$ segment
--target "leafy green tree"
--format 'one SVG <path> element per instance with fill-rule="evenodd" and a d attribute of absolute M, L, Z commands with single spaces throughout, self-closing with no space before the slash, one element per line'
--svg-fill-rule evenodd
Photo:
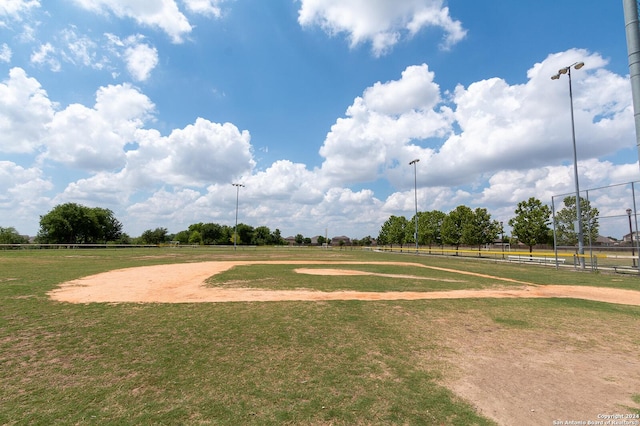
<path fill-rule="evenodd" d="M 202 236 L 200 232 L 195 230 L 190 234 L 188 242 L 190 244 L 200 245 L 203 244 L 203 240 Z"/>
<path fill-rule="evenodd" d="M 462 235 L 462 240 L 464 244 L 478 246 L 478 250 L 480 250 L 482 245 L 494 242 L 500 230 L 500 226 L 498 222 L 492 219 L 486 208 L 476 208 L 472 213 L 470 219 L 463 224 Z"/>
<path fill-rule="evenodd" d="M 394 218 L 393 225 L 391 230 L 391 234 L 392 240 L 402 248 L 406 244 L 407 240 L 407 229 L 410 225 L 407 219 L 403 216 L 399 216 Z"/>
<path fill-rule="evenodd" d="M 168 230 L 165 228 L 159 227 L 151 231 L 150 229 L 143 232 L 140 238 L 144 244 L 157 244 L 155 245 L 166 243 L 167 239 Z"/>
<path fill-rule="evenodd" d="M 189 235 L 190 235 L 194 232 L 198 232 L 202 239 L 202 244 L 208 245 L 217 244 L 223 241 L 226 241 L 223 234 L 223 228 L 221 225 L 214 223 L 203 223 L 201 222 L 193 224 L 188 227 Z"/>
<path fill-rule="evenodd" d="M 37 238 L 38 242 L 47 243 L 82 243 L 86 242 L 85 232 L 91 225 L 91 219 L 83 206 L 73 203 L 66 203 L 54 207 L 50 212 L 45 215 L 40 217 L 40 228 Z"/>
<path fill-rule="evenodd" d="M 0 226 L 0 244 L 26 244 L 30 241 L 25 237 L 19 234 L 17 230 L 13 227 L 9 227 L 5 228 Z"/>
<path fill-rule="evenodd" d="M 95 207 L 97 208 L 90 209 L 96 219 L 98 227 L 97 239 L 104 242 L 115 241 L 121 240 L 122 232 L 122 223 L 115 217 L 113 212 L 109 209 Z"/>
<path fill-rule="evenodd" d="M 416 238 L 416 228 L 415 215 L 410 219 L 412 220 L 407 219 L 407 222 L 405 227 L 404 228 L 405 235 L 403 240 L 406 245 L 410 244 L 414 246 L 415 246 Z"/>
<path fill-rule="evenodd" d="M 304 241 L 304 236 L 302 234 L 298 234 L 294 237 L 295 239 L 296 244 L 301 245 L 302 245 Z"/>
<path fill-rule="evenodd" d="M 379 244 L 389 244 L 392 248 L 394 244 L 400 245 L 401 250 L 406 241 L 407 235 L 407 228 L 409 223 L 405 217 L 392 215 L 382 226 L 378 238 Z"/>
<path fill-rule="evenodd" d="M 115 242 L 119 244 L 130 244 L 132 243 L 132 239 L 128 234 L 123 232 L 124 233 L 121 233 L 119 238 Z"/>
<path fill-rule="evenodd" d="M 372 245 L 372 238 L 369 234 L 368 236 L 366 236 L 360 240 L 360 245 L 368 247 Z"/>
<path fill-rule="evenodd" d="M 238 240 L 238 244 L 251 244 L 253 236 L 254 229 L 252 226 L 242 223 L 237 224 Z"/>
<path fill-rule="evenodd" d="M 326 238 L 323 236 L 318 236 L 317 241 L 318 245 L 322 246 L 326 242 Z"/>
<path fill-rule="evenodd" d="M 266 226 L 260 226 L 254 229 L 252 244 L 257 245 L 263 245 L 272 244 L 272 237 L 271 230 Z"/>
<path fill-rule="evenodd" d="M 420 245 L 426 245 L 430 247 L 433 245 L 442 245 L 442 239 L 441 230 L 444 219 L 447 215 L 443 212 L 436 210 L 423 212 L 418 212 L 418 237 Z M 415 216 L 412 220 L 415 220 Z"/>
<path fill-rule="evenodd" d="M 514 212 L 516 216 L 510 219 L 508 223 L 512 228 L 512 234 L 521 242 L 529 247 L 529 251 L 531 254 L 535 245 L 547 242 L 549 235 L 549 228 L 551 212 L 550 208 L 535 197 L 531 197 L 526 201 L 521 201 Z"/>
<path fill-rule="evenodd" d="M 175 234 L 174 239 L 174 240 L 179 242 L 181 244 L 188 244 L 189 242 L 189 238 L 191 234 L 188 230 L 184 230 Z"/>
<path fill-rule="evenodd" d="M 118 221 L 110 210 L 101 208 L 90 208 L 74 203 L 67 203 L 56 206 L 48 213 L 40 217 L 40 230 L 37 237 L 38 241 L 44 243 L 69 243 L 76 244 L 93 243 L 115 241 L 119 239 L 122 233 L 122 224 Z"/>
<path fill-rule="evenodd" d="M 473 221 L 473 212 L 468 206 L 460 205 L 453 210 L 442 220 L 441 233 L 443 243 L 454 246 L 458 249 L 460 245 L 465 243 L 463 238 L 465 226 Z"/>
<path fill-rule="evenodd" d="M 202 234 L 203 244 L 210 245 L 217 244 L 223 240 L 224 233 L 223 228 L 220 224 L 212 223 L 204 223 L 199 231 Z"/>
<path fill-rule="evenodd" d="M 201 232 L 204 225 L 202 222 L 198 222 L 200 223 L 196 223 L 189 225 L 187 231 L 189 232 L 189 236 L 192 232 L 196 231 Z"/>
<path fill-rule="evenodd" d="M 281 231 L 278 229 L 276 229 L 271 235 L 271 243 L 277 245 L 283 245 L 285 242 L 281 235 Z"/>
<path fill-rule="evenodd" d="M 576 206 L 575 202 L 576 196 L 566 196 L 563 201 L 565 207 L 556 213 L 555 218 L 556 237 L 558 245 L 572 246 L 576 245 L 578 241 L 577 230 L 575 224 L 577 216 Z M 589 241 L 595 242 L 598 236 L 599 230 L 599 212 L 597 208 L 592 208 L 589 200 L 580 197 L 580 203 L 583 231 L 584 243 L 589 245 Z"/>
<path fill-rule="evenodd" d="M 234 226 L 222 225 L 221 229 L 222 233 L 221 237 L 219 241 L 222 244 L 234 244 Z"/>

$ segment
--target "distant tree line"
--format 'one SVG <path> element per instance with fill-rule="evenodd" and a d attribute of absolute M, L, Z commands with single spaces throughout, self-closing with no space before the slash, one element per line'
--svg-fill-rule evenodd
<path fill-rule="evenodd" d="M 0 226 L 0 244 L 25 244 L 29 242 L 27 237 L 20 235 L 17 230 L 13 227 L 9 227 L 5 228 Z"/>
<path fill-rule="evenodd" d="M 185 245 L 232 245 L 236 243 L 242 245 L 282 245 L 287 244 L 279 229 L 272 230 L 266 226 L 255 227 L 242 223 L 232 226 L 202 222 L 189 225 L 187 229 L 170 235 L 167 228 L 161 227 L 146 230 L 138 237 L 133 238 L 122 231 L 123 225 L 114 215 L 111 210 L 97 207 L 91 208 L 74 203 L 56 205 L 51 211 L 40 217 L 40 229 L 36 238 L 36 243 L 49 244 L 104 244 L 108 243 L 127 244 L 148 244 L 155 245 L 175 242 Z M 0 228 L 0 243 L 27 243 L 26 238 L 20 236 L 14 228 Z M 311 244 L 311 238 L 297 234 L 294 241 L 299 245 Z M 372 238 L 368 236 L 360 240 L 354 240 L 352 244 L 372 245 Z M 324 237 L 318 236 L 317 244 L 331 243 Z"/>
<path fill-rule="evenodd" d="M 254 227 L 240 222 L 237 227 L 212 223 L 196 223 L 175 234 L 169 234 L 167 229 L 162 227 L 146 230 L 138 237 L 132 238 L 122 231 L 123 226 L 111 210 L 97 207 L 91 208 L 74 203 L 59 204 L 40 218 L 40 229 L 36 238 L 37 243 L 64 244 L 99 244 L 108 243 L 131 244 L 162 244 L 174 241 L 181 244 L 224 245 L 240 244 L 247 245 L 281 245 L 286 243 L 278 228 L 273 231 L 267 226 Z M 475 246 L 479 248 L 483 245 L 494 242 L 504 233 L 503 224 L 491 218 L 491 214 L 484 208 L 471 209 L 463 204 L 448 213 L 436 210 L 417 213 L 418 231 L 418 244 L 424 246 Z M 539 200 L 533 197 L 519 203 L 512 218 L 507 222 L 512 229 L 512 239 L 528 246 L 531 252 L 534 245 L 552 243 L 551 210 Z M 382 226 L 377 239 L 379 245 L 398 245 L 402 247 L 409 244 L 415 244 L 415 228 L 416 214 L 409 220 L 402 216 L 390 216 Z M 555 214 L 555 229 L 558 246 L 575 246 L 578 240 L 575 224 L 576 220 L 576 197 L 564 197 L 564 207 Z M 596 241 L 599 229 L 598 208 L 592 208 L 588 199 L 580 198 L 585 244 Z M 0 244 L 19 244 L 29 242 L 12 227 L 0 228 Z M 352 240 L 350 244 L 366 246 L 373 244 L 373 239 L 369 235 L 360 240 Z M 294 238 L 297 245 L 311 244 L 311 239 L 298 233 Z M 318 245 L 331 242 L 320 235 L 317 239 Z"/>
<path fill-rule="evenodd" d="M 472 209 L 462 204 L 447 214 L 437 210 L 417 213 L 418 244 L 430 246 L 435 245 L 449 245 L 458 248 L 463 245 L 480 247 L 487 243 L 494 242 L 501 230 L 500 223 L 491 219 L 491 215 L 483 208 Z M 401 247 L 411 243 L 415 244 L 416 215 L 409 221 L 403 216 L 392 216 L 382 225 L 377 244 L 391 245 L 396 244 Z"/>
<path fill-rule="evenodd" d="M 285 243 L 278 228 L 272 232 L 267 226 L 253 227 L 240 222 L 237 227 L 210 223 L 198 223 L 190 225 L 187 229 L 174 234 L 169 234 L 167 228 L 160 227 L 153 229 L 145 230 L 139 237 L 133 238 L 122 232 L 123 225 L 114 215 L 111 210 L 97 207 L 91 208 L 74 203 L 59 204 L 46 214 L 40 217 L 40 229 L 36 238 L 36 242 L 46 244 L 103 244 L 108 243 L 131 244 L 162 244 L 174 241 L 183 244 L 230 245 L 235 241 L 239 244 L 262 245 L 279 245 Z M 18 233 L 12 228 L 0 228 L 0 243 L 25 243 L 24 238 L 20 239 Z"/>
<path fill-rule="evenodd" d="M 212 245 L 233 245 L 235 240 L 236 244 L 252 245 L 281 245 L 285 243 L 282 237 L 279 229 L 272 231 L 266 226 L 253 227 L 243 223 L 239 223 L 237 227 L 212 223 L 196 223 L 189 226 L 187 230 L 181 231 L 175 234 L 169 234 L 166 228 L 159 228 L 144 231 L 137 241 L 144 244 L 160 244 L 174 241 L 181 244 Z"/>
<path fill-rule="evenodd" d="M 141 236 L 132 240 L 135 244 L 161 244 L 173 241 L 182 244 L 215 245 L 225 245 L 234 244 L 235 226 L 222 225 L 215 223 L 197 223 L 189 226 L 187 230 L 181 231 L 175 234 L 169 234 L 166 228 L 149 229 L 143 232 Z M 262 246 L 267 245 L 284 245 L 289 243 L 282 237 L 280 229 L 272 230 L 266 226 L 253 227 L 240 222 L 237 226 L 237 244 Z M 295 244 L 300 245 L 312 245 L 312 238 L 306 237 L 301 234 L 297 234 L 293 237 Z M 362 245 L 370 246 L 373 241 L 372 236 L 367 236 L 359 240 L 355 239 L 351 241 L 351 245 Z M 330 240 L 322 236 L 317 236 L 316 245 L 331 244 Z"/>
<path fill-rule="evenodd" d="M 448 213 L 436 210 L 417 213 L 418 244 L 424 246 L 452 246 L 457 249 L 461 246 L 473 246 L 479 248 L 483 245 L 496 242 L 504 233 L 503 223 L 492 219 L 490 213 L 484 208 L 471 209 L 463 204 Z M 512 228 L 512 240 L 528 246 L 530 253 L 535 245 L 553 243 L 553 232 L 551 228 L 551 209 L 539 200 L 533 197 L 525 201 L 520 202 L 514 212 L 515 216 L 507 222 Z M 377 241 L 379 245 L 397 245 L 401 247 L 416 243 L 415 234 L 416 214 L 409 220 L 402 216 L 392 215 L 381 227 Z M 555 214 L 556 238 L 559 246 L 573 246 L 579 241 L 575 227 L 576 217 L 576 197 L 569 196 L 563 199 L 564 207 Z M 595 242 L 599 232 L 598 208 L 592 208 L 588 200 L 581 198 L 581 212 L 585 244 L 590 241 Z"/>

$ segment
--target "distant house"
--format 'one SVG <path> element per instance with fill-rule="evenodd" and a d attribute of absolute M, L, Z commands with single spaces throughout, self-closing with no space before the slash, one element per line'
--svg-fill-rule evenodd
<path fill-rule="evenodd" d="M 311 238 L 311 244 L 314 245 L 319 245 L 318 240 L 318 239 L 322 237 L 319 235 L 317 236 L 315 236 Z"/>
<path fill-rule="evenodd" d="M 284 238 L 284 241 L 289 245 L 295 245 L 296 243 L 295 238 L 294 236 L 291 236 Z"/>
<path fill-rule="evenodd" d="M 595 245 L 604 246 L 613 246 L 618 244 L 619 243 L 616 239 L 599 235 L 596 239 L 595 244 Z"/>
<path fill-rule="evenodd" d="M 351 241 L 349 237 L 343 236 L 336 236 L 331 239 L 331 245 L 334 246 L 347 245 L 351 245 Z"/>
<path fill-rule="evenodd" d="M 625 242 L 631 242 L 632 240 L 632 235 L 631 233 L 624 235 L 622 241 Z M 633 234 L 634 235 L 633 240 L 635 241 L 639 241 L 640 239 L 640 231 L 635 231 Z"/>

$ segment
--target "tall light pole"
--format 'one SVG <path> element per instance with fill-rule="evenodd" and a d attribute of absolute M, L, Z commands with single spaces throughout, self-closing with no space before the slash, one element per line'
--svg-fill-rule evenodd
<path fill-rule="evenodd" d="M 501 244 L 502 256 L 503 260 L 505 258 L 504 247 L 504 230 L 503 221 L 500 221 L 501 237 Z"/>
<path fill-rule="evenodd" d="M 239 191 L 240 187 L 245 187 L 245 185 L 237 183 L 233 183 L 232 185 L 236 187 L 237 192 L 236 197 L 236 212 L 235 217 L 234 238 L 234 250 L 237 250 L 237 233 L 238 213 L 238 209 Z"/>
<path fill-rule="evenodd" d="M 581 212 L 581 207 L 578 174 L 577 155 L 575 133 L 573 102 L 571 76 L 571 68 L 578 70 L 584 66 L 584 62 L 577 62 L 575 63 L 560 69 L 557 74 L 553 75 L 550 79 L 555 80 L 559 79 L 561 75 L 566 74 L 568 75 L 570 100 L 572 136 L 573 144 L 574 168 L 575 189 L 576 195 L 576 209 L 578 233 L 578 252 L 581 268 L 585 268 L 583 230 Z"/>
<path fill-rule="evenodd" d="M 632 259 L 633 257 L 632 264 L 634 268 L 636 266 L 635 251 L 635 244 L 636 240 L 634 237 L 632 224 L 631 217 L 632 209 L 627 207 L 626 212 L 628 216 L 630 235 L 631 244 L 632 250 Z"/>
<path fill-rule="evenodd" d="M 636 142 L 638 153 L 640 159 L 640 35 L 638 9 L 638 5 L 637 0 L 623 0 L 623 9 L 624 13 L 628 58 L 633 105 L 636 137 Z"/>
<path fill-rule="evenodd" d="M 414 166 L 414 184 L 415 206 L 415 231 L 414 235 L 416 247 L 416 254 L 419 250 L 418 239 L 418 219 L 417 196 L 417 163 L 421 160 L 417 159 L 413 159 L 409 164 Z"/>

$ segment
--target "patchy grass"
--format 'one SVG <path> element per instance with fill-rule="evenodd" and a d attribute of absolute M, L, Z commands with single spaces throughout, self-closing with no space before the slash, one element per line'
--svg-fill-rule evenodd
<path fill-rule="evenodd" d="M 496 323 L 506 326 L 521 328 L 528 328 L 531 326 L 530 325 L 526 320 L 513 318 L 507 318 L 497 317 L 493 319 Z"/>
<path fill-rule="evenodd" d="M 439 372 L 414 363 L 413 352 L 439 348 L 437 338 L 406 333 L 406 325 L 382 304 L 373 307 L 357 302 L 309 304 L 305 303 L 157 305 L 74 305 L 20 300 L 11 314 L 3 310 L 3 319 L 15 326 L 3 329 L 0 341 L 0 379 L 3 384 L 0 394 L 0 424 L 98 423 L 103 424 L 141 423 L 184 424 L 210 423 L 231 424 L 323 424 L 439 423 L 446 419 L 445 424 L 489 424 L 464 403 L 433 381 Z"/>
<path fill-rule="evenodd" d="M 401 260 L 544 283 L 598 285 L 632 287 L 638 280 L 609 281 L 603 276 L 490 263 L 348 251 L 278 250 L 237 251 L 174 249 L 149 249 L 141 250 L 55 250 L 0 252 L 0 424 L 12 425 L 23 424 L 328 424 L 341 425 L 400 424 L 485 425 L 493 423 L 440 384 L 452 367 L 446 357 L 454 348 L 448 338 L 472 329 L 485 320 L 521 339 L 532 334 L 571 340 L 576 347 L 600 345 L 602 341 L 624 342 L 630 352 L 640 347 L 637 333 L 623 333 L 638 324 L 640 309 L 574 300 L 488 300 L 377 302 L 344 301 L 201 304 L 73 304 L 52 302 L 45 294 L 62 282 L 112 269 L 166 263 L 238 259 L 303 259 L 357 261 Z M 370 265 L 342 265 L 338 267 L 378 273 L 423 276 L 432 280 L 386 279 L 374 276 L 343 277 L 337 280 L 294 273 L 291 265 L 259 265 L 231 270 L 212 281 L 216 285 L 286 288 L 305 287 L 328 291 L 347 289 L 370 291 L 481 288 L 493 282 L 425 268 Z"/>
<path fill-rule="evenodd" d="M 347 290 L 380 292 L 389 291 L 432 291 L 475 288 L 484 288 L 496 285 L 496 280 L 488 278 L 471 278 L 452 272 L 442 271 L 416 266 L 354 264 L 350 265 L 338 264 L 326 265 L 241 265 L 216 275 L 207 280 L 208 285 L 219 287 L 248 287 L 268 289 L 287 290 L 306 288 L 324 291 L 334 291 Z M 329 276 L 300 273 L 294 271 L 302 266 L 306 269 L 325 269 L 367 272 L 372 275 L 335 275 Z"/>

